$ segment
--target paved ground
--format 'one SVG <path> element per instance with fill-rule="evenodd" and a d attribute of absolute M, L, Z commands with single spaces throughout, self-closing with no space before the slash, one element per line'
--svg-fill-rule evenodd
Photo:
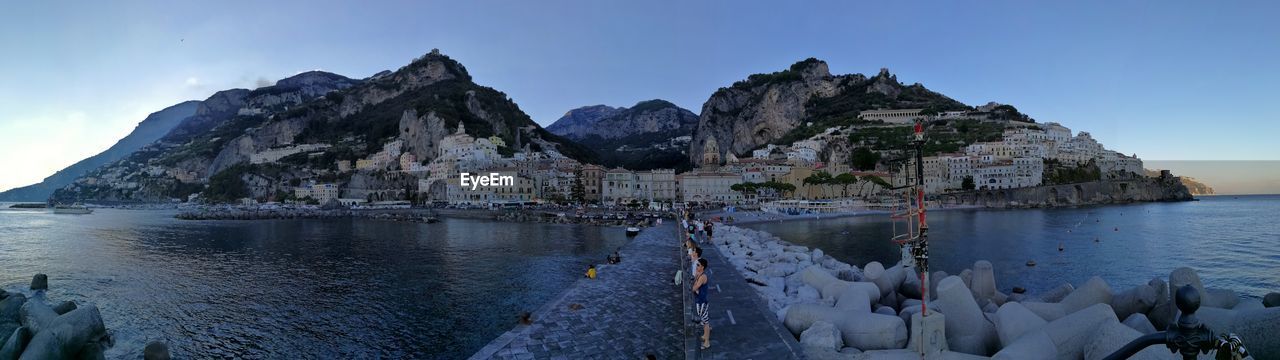
<path fill-rule="evenodd" d="M 470 358 L 475 359 L 585 359 L 604 358 L 642 359 L 649 353 L 660 359 L 672 359 L 684 356 L 684 331 L 682 327 L 681 309 L 683 305 L 679 287 L 673 285 L 674 272 L 680 267 L 679 246 L 674 227 L 669 224 L 646 229 L 621 250 L 621 264 L 599 266 L 598 279 L 578 281 L 556 299 L 545 305 L 533 314 L 533 324 L 516 328 L 500 336 Z M 580 304 L 582 309 L 572 310 L 570 304 Z"/>
<path fill-rule="evenodd" d="M 686 358 L 691 359 L 799 359 L 804 357 L 798 342 L 767 307 L 761 298 L 745 279 L 720 253 L 714 245 L 702 245 L 704 258 L 708 260 L 708 279 L 711 290 L 707 297 L 710 305 L 711 347 L 706 350 L 699 350 L 702 327 L 686 320 L 688 332 L 685 341 L 687 347 Z M 692 300 L 690 296 L 685 318 L 693 319 Z"/>

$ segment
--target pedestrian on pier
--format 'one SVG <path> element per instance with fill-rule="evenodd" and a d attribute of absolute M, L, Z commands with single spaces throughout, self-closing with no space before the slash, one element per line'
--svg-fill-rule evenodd
<path fill-rule="evenodd" d="M 696 275 L 697 265 L 702 258 L 703 249 L 694 245 L 690 250 L 691 273 Z"/>
<path fill-rule="evenodd" d="M 708 220 L 705 224 L 705 229 L 707 242 L 712 242 L 713 240 L 713 224 L 712 222 Z"/>
<path fill-rule="evenodd" d="M 702 343 L 700 349 L 705 350 L 710 347 L 710 335 L 711 327 L 709 321 L 709 306 L 707 297 L 708 289 L 708 278 L 706 273 L 707 263 L 707 259 L 698 259 L 695 279 L 692 287 L 695 297 L 695 312 L 699 321 L 703 328 Z"/>

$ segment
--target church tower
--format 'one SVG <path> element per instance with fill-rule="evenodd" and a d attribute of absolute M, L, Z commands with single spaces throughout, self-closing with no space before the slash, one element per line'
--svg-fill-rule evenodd
<path fill-rule="evenodd" d="M 708 137 L 706 143 L 704 144 L 704 148 L 701 165 L 703 167 L 716 167 L 720 165 L 720 154 L 716 140 L 714 137 Z"/>

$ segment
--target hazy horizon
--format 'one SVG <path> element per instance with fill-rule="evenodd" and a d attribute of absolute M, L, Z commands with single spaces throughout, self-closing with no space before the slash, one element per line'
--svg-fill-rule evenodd
<path fill-rule="evenodd" d="M 185 100 L 202 100 L 220 89 L 258 87 L 303 71 L 319 69 L 358 79 L 399 67 L 436 47 L 465 65 L 477 83 L 505 92 L 538 123 L 546 127 L 567 110 L 588 105 L 630 106 L 641 100 L 665 99 L 699 114 L 703 102 L 716 90 L 755 73 L 774 72 L 811 56 L 827 62 L 833 74 L 873 73 L 886 66 L 905 84 L 918 83 L 972 106 L 994 101 L 1013 105 L 1041 122 L 1059 122 L 1077 131 L 1087 131 L 1110 149 L 1151 159 L 1222 160 L 1280 160 L 1280 145 L 1268 138 L 1280 129 L 1271 87 L 1280 77 L 1273 60 L 1280 51 L 1280 27 L 1268 15 L 1280 10 L 1278 3 L 1163 3 L 1159 6 L 1115 3 L 1029 4 L 1014 2 L 903 4 L 817 2 L 800 5 L 753 2 L 585 3 L 554 1 L 535 3 L 389 3 L 297 2 L 17 4 L 0 16 L 0 49 L 13 56 L 0 58 L 0 161 L 7 168 L 0 180 L 0 191 L 36 183 L 54 172 L 110 147 L 148 114 Z M 1270 172 L 1228 166 L 1220 169 L 1226 188 L 1280 190 Z M 1174 173 L 1203 171 L 1197 167 L 1174 163 Z"/>

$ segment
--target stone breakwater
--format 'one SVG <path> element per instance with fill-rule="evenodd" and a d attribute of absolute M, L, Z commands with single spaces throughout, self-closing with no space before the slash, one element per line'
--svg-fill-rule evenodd
<path fill-rule="evenodd" d="M 91 304 L 82 306 L 68 300 L 51 306 L 45 295 L 48 285 L 48 278 L 44 273 L 33 276 L 30 295 L 20 292 L 9 293 L 0 289 L 0 334 L 4 335 L 0 348 L 0 359 L 102 359 L 104 350 L 115 344 L 107 331 L 98 308 Z"/>
<path fill-rule="evenodd" d="M 1101 277 L 1093 277 L 1078 288 L 1068 283 L 1040 294 L 1028 294 L 1016 287 L 1007 293 L 997 285 L 991 262 L 981 261 L 953 276 L 941 271 L 930 273 L 930 299 L 922 299 L 921 281 L 913 269 L 897 264 L 887 267 L 875 261 L 860 269 L 824 254 L 821 250 L 790 244 L 765 232 L 731 226 L 717 227 L 715 245 L 742 274 L 802 345 L 809 358 L 918 358 L 922 347 L 933 358 L 1043 359 L 1048 358 L 1101 359 L 1139 336 L 1165 329 L 1175 322 L 1179 313 L 1170 294 L 1186 284 L 1200 290 L 1202 305 L 1197 313 L 1200 319 L 1217 333 L 1229 332 L 1240 336 L 1253 357 L 1261 360 L 1280 357 L 1280 293 L 1267 294 L 1262 300 L 1241 297 L 1231 290 L 1205 288 L 1194 269 L 1180 267 L 1166 277 L 1155 277 L 1147 284 L 1128 289 L 1112 289 Z M 1171 356 L 1162 345 L 1139 352 L 1133 359 L 1165 359 Z M 922 335 L 921 326 L 943 330 Z M 922 319 L 922 300 L 930 315 Z"/>

